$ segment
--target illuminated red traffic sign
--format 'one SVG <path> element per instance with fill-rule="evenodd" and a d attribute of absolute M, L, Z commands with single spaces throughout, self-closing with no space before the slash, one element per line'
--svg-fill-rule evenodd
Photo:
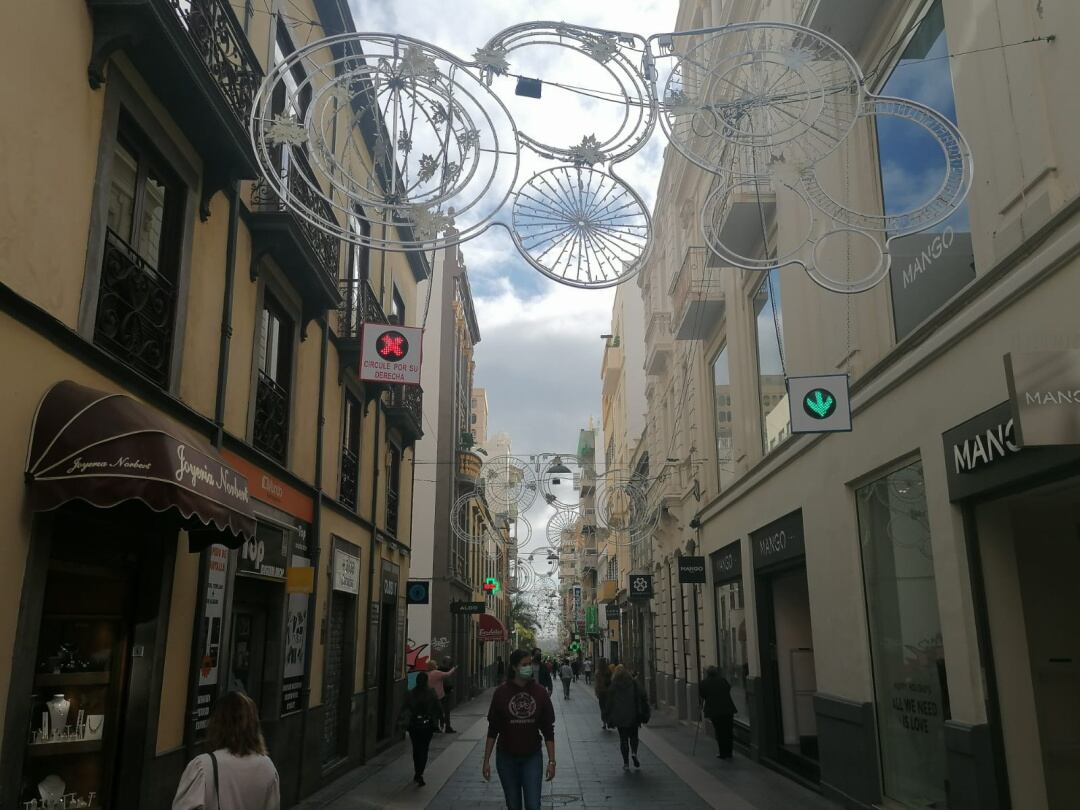
<path fill-rule="evenodd" d="M 406 337 L 396 330 L 390 330 L 379 335 L 376 344 L 376 350 L 379 356 L 385 360 L 394 361 L 402 361 L 409 352 L 409 343 Z"/>
<path fill-rule="evenodd" d="M 362 328 L 359 373 L 361 381 L 381 383 L 395 383 L 409 385 L 420 385 L 423 348 L 423 328 L 381 323 L 365 323 Z"/>

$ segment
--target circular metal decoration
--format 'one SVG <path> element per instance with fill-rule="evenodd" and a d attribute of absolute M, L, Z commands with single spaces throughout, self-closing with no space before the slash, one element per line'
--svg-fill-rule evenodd
<path fill-rule="evenodd" d="M 513 594 L 532 589 L 537 581 L 536 572 L 528 561 L 519 557 L 510 560 L 509 571 L 509 578 L 506 584 L 506 592 Z"/>
<path fill-rule="evenodd" d="M 451 510 L 451 528 L 457 538 L 471 545 L 483 545 L 486 551 L 492 542 L 497 546 L 502 545 L 500 533 L 489 526 L 481 519 L 478 524 L 472 519 L 474 511 L 473 505 L 478 499 L 478 495 L 472 491 L 458 497 L 453 504 Z"/>
<path fill-rule="evenodd" d="M 634 190 L 617 178 L 599 171 L 579 166 L 560 166 L 536 174 L 516 193 L 512 213 L 512 236 L 523 256 L 538 271 L 559 282 L 580 288 L 605 288 L 624 282 L 638 272 L 647 257 L 651 246 L 651 217 L 644 203 Z"/>
<path fill-rule="evenodd" d="M 569 547 L 579 532 L 580 513 L 576 510 L 566 509 L 559 509 L 552 514 L 546 526 L 546 538 L 552 549 L 562 548 L 564 541 Z"/>
<path fill-rule="evenodd" d="M 523 51 L 531 49 L 553 50 L 549 55 L 556 64 L 567 51 L 582 55 L 599 67 L 603 82 L 589 77 L 590 90 L 597 96 L 592 106 L 598 110 L 618 108 L 617 122 L 612 132 L 592 133 L 580 132 L 581 142 L 555 144 L 545 143 L 520 130 L 518 134 L 521 143 L 546 158 L 586 165 L 625 160 L 643 147 L 654 130 L 657 114 L 655 96 L 640 69 L 638 52 L 643 51 L 644 39 L 635 34 L 542 21 L 519 24 L 498 33 L 474 54 L 475 63 L 486 71 L 490 83 L 492 75 L 506 74 Z M 577 94 L 578 101 L 587 97 Z"/>
<path fill-rule="evenodd" d="M 489 503 L 498 510 L 507 511 L 514 507 L 522 511 L 527 510 L 535 501 L 537 490 L 536 473 L 533 465 L 515 456 L 505 455 L 488 458 L 484 463 L 480 473 L 485 485 L 484 491 Z"/>
<path fill-rule="evenodd" d="M 507 109 L 466 62 L 432 45 L 406 36 L 358 33 L 337 35 L 314 41 L 288 55 L 269 71 L 255 98 L 250 121 L 250 133 L 267 198 L 284 205 L 316 227 L 342 241 L 388 250 L 434 249 L 469 239 L 485 230 L 516 184 L 519 160 L 516 129 Z"/>
<path fill-rule="evenodd" d="M 532 538 L 533 534 L 533 530 L 531 522 L 522 514 L 518 514 L 514 517 L 509 519 L 512 535 L 512 539 L 516 548 L 521 549 L 528 545 Z"/>
<path fill-rule="evenodd" d="M 565 482 L 569 481 L 573 486 L 575 471 L 580 474 L 581 465 L 577 457 L 573 455 L 557 454 L 545 454 L 539 457 L 537 481 L 541 493 L 545 501 L 551 506 L 558 510 L 577 511 L 577 498 L 570 500 L 560 496 L 565 496 Z"/>
<path fill-rule="evenodd" d="M 743 176 L 762 176 L 776 158 L 798 166 L 809 166 L 835 150 L 851 130 L 858 117 L 863 90 L 863 78 L 857 63 L 844 49 L 828 37 L 800 26 L 779 23 L 755 22 L 726 27 L 705 35 L 704 40 L 681 56 L 668 77 L 661 106 L 661 122 L 673 146 L 688 159 L 705 170 Z"/>

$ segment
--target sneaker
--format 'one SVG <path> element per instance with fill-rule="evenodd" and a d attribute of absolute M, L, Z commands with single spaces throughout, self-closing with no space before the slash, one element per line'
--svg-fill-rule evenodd
<path fill-rule="evenodd" d="M 458 733 L 455 729 L 451 728 L 447 727 L 449 728 L 444 729 L 444 733 Z"/>
<path fill-rule="evenodd" d="M 628 763 L 624 763 L 623 768 L 624 772 L 629 772 L 630 768 L 629 764 Z"/>
<path fill-rule="evenodd" d="M 640 768 L 640 762 L 637 756 L 633 754 L 632 759 L 633 763 L 635 767 L 636 768 Z"/>

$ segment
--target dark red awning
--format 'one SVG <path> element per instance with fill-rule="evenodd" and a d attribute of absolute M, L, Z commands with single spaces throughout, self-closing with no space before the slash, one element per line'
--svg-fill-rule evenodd
<path fill-rule="evenodd" d="M 108 508 L 135 499 L 157 512 L 175 510 L 191 528 L 215 528 L 224 534 L 220 542 L 235 547 L 256 533 L 246 478 L 224 463 L 207 441 L 128 396 L 98 391 L 70 381 L 61 381 L 46 392 L 35 414 L 26 466 L 32 508 L 36 511 L 49 511 L 79 498 L 97 507 Z"/>
<path fill-rule="evenodd" d="M 482 642 L 491 641 L 496 642 L 508 640 L 508 634 L 506 629 L 500 620 L 493 615 L 485 613 L 479 615 L 479 640 Z"/>

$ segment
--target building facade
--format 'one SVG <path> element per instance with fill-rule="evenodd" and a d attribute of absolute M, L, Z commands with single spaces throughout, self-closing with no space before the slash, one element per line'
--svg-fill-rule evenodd
<path fill-rule="evenodd" d="M 716 663 L 733 687 L 737 734 L 753 755 L 812 780 L 851 807 L 1052 808 L 1069 806 L 1077 790 L 1077 727 L 1060 714 L 1080 701 L 1076 630 L 1077 598 L 1065 572 L 1073 560 L 1079 466 L 1075 446 L 1024 446 L 1018 436 L 1003 356 L 1046 351 L 1061 359 L 1077 349 L 1073 304 L 1080 290 L 1075 248 L 1079 166 L 1065 145 L 1080 123 L 1065 83 L 1079 56 L 1055 44 L 1077 28 L 1068 3 L 1047 1 L 1036 8 L 956 0 L 879 3 L 786 1 L 777 3 L 683 2 L 675 31 L 765 19 L 804 24 L 837 39 L 867 70 L 869 91 L 923 102 L 958 122 L 974 153 L 975 182 L 964 206 L 932 231 L 893 241 L 890 276 L 868 292 L 847 296 L 826 292 L 796 268 L 757 273 L 723 266 L 686 222 L 695 218 L 718 181 L 668 149 L 654 218 L 657 246 L 639 280 L 645 307 L 649 472 L 664 512 L 654 539 L 659 700 L 692 717 L 700 666 Z M 936 144 L 909 120 L 860 118 L 838 149 L 817 165 L 818 179 L 838 201 L 860 211 L 903 213 L 933 196 L 945 168 Z M 773 188 L 751 200 L 733 198 L 713 230 L 743 241 L 746 256 L 779 255 L 796 245 L 806 221 L 791 189 Z M 850 433 L 792 434 L 785 377 L 837 373 L 849 376 L 852 420 Z M 857 274 L 873 264 L 870 246 L 844 234 L 826 250 L 844 273 Z M 708 584 L 682 587 L 672 572 L 681 553 L 707 557 Z M 737 232 L 738 221 L 763 224 Z"/>
<path fill-rule="evenodd" d="M 208 716 L 221 692 L 240 688 L 255 700 L 288 806 L 399 738 L 395 720 L 404 688 L 405 594 L 409 566 L 414 442 L 421 434 L 421 389 L 358 381 L 360 324 L 418 324 L 417 284 L 430 273 L 423 258 L 343 247 L 289 211 L 258 175 L 246 124 L 253 97 L 267 70 L 319 29 L 221 0 L 127 4 L 91 2 L 8 6 L 0 13 L 5 29 L 21 33 L 0 59 L 10 71 L 40 59 L 42 42 L 51 45 L 48 73 L 12 88 L 11 104 L 25 111 L 0 123 L 0 141 L 20 165 L 6 173 L 0 259 L 0 355 L 11 376 L 3 421 L 8 463 L 2 465 L 7 526 L 0 552 L 10 574 L 0 626 L 0 645 L 13 665 L 0 672 L 4 736 L 0 767 L 0 806 L 22 806 L 49 773 L 96 807 L 167 807 L 186 762 L 204 749 Z M 295 7 L 330 30 L 356 30 L 346 2 L 300 0 Z M 289 186 L 306 169 L 301 157 L 278 167 Z M 359 160 L 369 144 L 352 134 Z"/>

